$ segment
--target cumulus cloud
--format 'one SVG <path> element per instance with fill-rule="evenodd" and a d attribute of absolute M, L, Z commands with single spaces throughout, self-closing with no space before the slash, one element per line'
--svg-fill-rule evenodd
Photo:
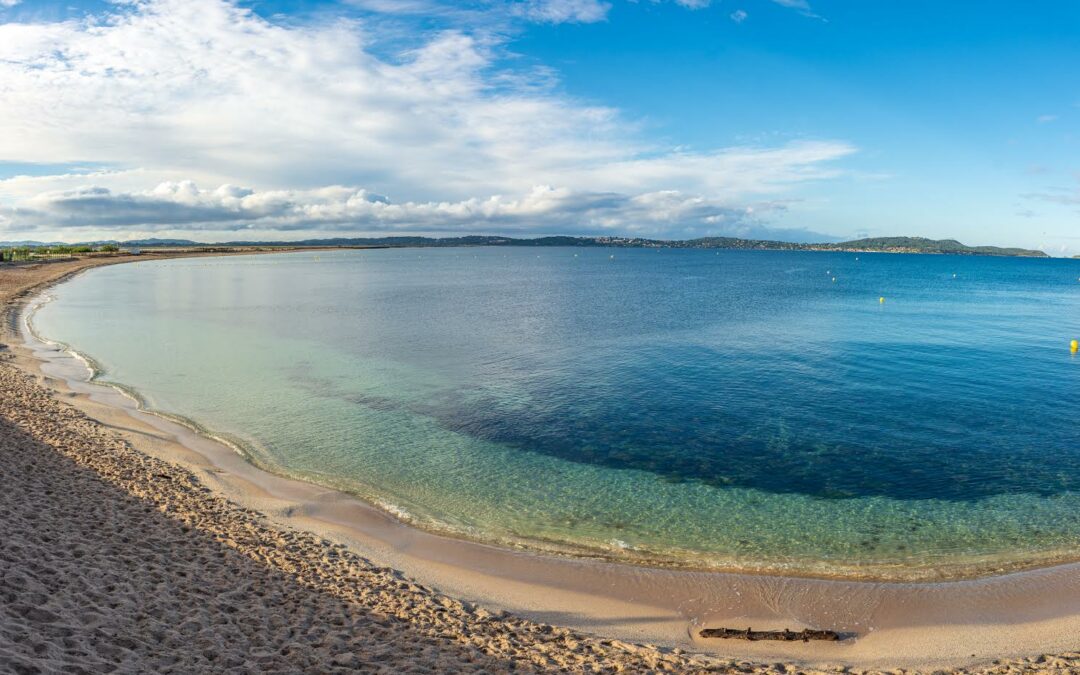
<path fill-rule="evenodd" d="M 345 177 L 384 189 L 407 186 L 441 198 L 516 189 L 547 180 L 567 165 L 599 161 L 627 153 L 613 110 L 583 105 L 491 71 L 495 57 L 481 39 L 456 31 L 438 33 L 422 46 L 386 60 L 366 50 L 367 35 L 362 24 L 343 20 L 308 26 L 276 25 L 222 0 L 155 0 L 99 21 L 0 25 L 0 72 L 5 104 L 0 107 L 0 133 L 5 139 L 2 159 L 49 163 L 91 161 L 125 166 L 181 168 L 203 182 L 245 181 L 278 186 L 335 182 Z"/>
<path fill-rule="evenodd" d="M 186 229 L 190 230 L 284 232 L 307 230 L 338 232 L 420 231 L 424 232 L 531 231 L 537 222 L 543 222 L 547 232 L 610 232 L 658 236 L 675 230 L 682 236 L 696 236 L 716 232 L 745 235 L 761 228 L 760 216 L 786 208 L 784 201 L 759 202 L 749 206 L 733 207 L 698 196 L 671 190 L 632 195 L 579 191 L 540 185 L 519 196 L 495 196 L 457 201 L 392 203 L 388 198 L 360 188 L 336 186 L 307 190 L 277 190 L 259 191 L 227 184 L 207 191 L 190 181 L 164 183 L 143 192 L 115 192 L 103 187 L 87 187 L 37 195 L 18 209 L 0 209 L 0 231 L 5 220 L 18 218 L 29 232 L 41 228 L 99 232 L 136 227 L 145 231 Z"/>
<path fill-rule="evenodd" d="M 739 9 L 731 13 L 730 17 L 735 23 L 740 24 L 748 18 L 748 14 L 745 10 Z"/>
<path fill-rule="evenodd" d="M 200 190 L 192 180 L 168 180 L 149 190 L 132 189 L 154 176 L 170 172 L 112 171 L 52 176 L 22 176 L 0 181 L 0 194 L 13 197 L 18 206 L 0 209 L 0 231 L 32 231 L 48 229 L 178 228 L 229 231 L 256 226 L 263 231 L 308 229 L 374 231 L 392 229 L 434 231 L 502 231 L 581 232 L 614 230 L 659 236 L 676 231 L 683 235 L 745 234 L 748 223 L 758 227 L 761 217 L 785 209 L 785 200 L 779 197 L 792 184 L 831 177 L 837 173 L 822 163 L 853 152 L 847 145 L 826 143 L 796 143 L 780 148 L 739 148 L 698 155 L 676 154 L 614 162 L 569 173 L 563 185 L 535 187 L 516 196 L 497 195 L 451 200 L 408 201 L 397 203 L 367 188 L 335 186 L 301 189 L 257 190 L 226 184 L 213 190 Z M 689 192 L 678 189 L 655 190 L 655 184 L 690 184 L 699 189 Z M 585 185 L 593 189 L 568 189 L 565 185 Z"/>
<path fill-rule="evenodd" d="M 672 151 L 649 142 L 615 109 L 578 102 L 551 85 L 551 73 L 507 69 L 499 41 L 454 29 L 433 33 L 418 45 L 388 56 L 374 48 L 365 22 L 339 18 L 306 23 L 268 21 L 226 0 L 140 0 L 112 5 L 108 15 L 54 23 L 0 24 L 0 162 L 109 166 L 109 171 L 0 179 L 0 229 L 9 231 L 81 227 L 161 226 L 232 230 L 254 221 L 267 228 L 339 227 L 459 229 L 469 224 L 547 231 L 564 227 L 635 228 L 720 227 L 748 204 L 780 202 L 793 186 L 839 175 L 835 163 L 856 149 L 838 141 L 794 142 L 779 146 Z M 586 19 L 606 3 L 572 0 L 538 0 L 518 5 L 565 21 Z M 199 190 L 195 185 L 252 185 L 242 195 L 237 188 Z M 398 6 L 435 0 L 377 0 Z M 394 195 L 395 201 L 373 199 L 376 194 Z"/>

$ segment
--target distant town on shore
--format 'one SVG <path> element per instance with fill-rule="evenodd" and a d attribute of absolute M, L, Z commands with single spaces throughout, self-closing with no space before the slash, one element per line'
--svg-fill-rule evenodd
<path fill-rule="evenodd" d="M 402 236 L 310 239 L 295 241 L 236 241 L 217 243 L 207 243 L 181 239 L 145 239 L 124 241 L 108 240 L 71 244 L 30 241 L 0 242 L 0 248 L 17 249 L 49 249 L 55 253 L 84 252 L 88 250 L 106 250 L 142 248 L 287 246 L 294 247 L 451 247 L 469 246 L 582 247 L 655 248 L 868 252 L 1027 257 L 1049 257 L 1044 251 L 1012 247 L 969 246 L 952 239 L 935 240 L 921 237 L 879 237 L 827 243 L 803 243 L 729 237 L 706 237 L 684 240 L 670 240 L 609 236 L 545 236 L 533 238 L 518 238 L 503 236 L 472 235 L 440 238 L 420 236 Z"/>

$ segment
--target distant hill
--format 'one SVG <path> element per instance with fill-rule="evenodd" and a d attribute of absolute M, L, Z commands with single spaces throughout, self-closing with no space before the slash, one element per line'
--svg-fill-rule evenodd
<path fill-rule="evenodd" d="M 90 246 L 117 245 L 127 247 L 184 246 L 200 246 L 211 245 L 184 239 L 163 239 L 152 238 L 148 239 L 119 241 L 115 240 L 100 240 L 76 242 L 75 243 L 54 241 L 46 242 L 32 240 L 14 241 L 0 241 L 0 248 L 27 247 L 72 246 Z"/>
<path fill-rule="evenodd" d="M 550 236 L 524 239 L 498 236 L 469 236 L 442 238 L 417 237 L 348 238 L 304 240 L 290 244 L 305 246 L 411 246 L 434 247 L 463 246 L 556 246 L 585 247 L 596 246 L 634 248 L 696 248 L 719 249 L 839 251 L 1034 257 L 1049 257 L 1046 253 L 1036 250 L 987 246 L 967 246 L 955 240 L 935 240 L 917 237 L 893 237 L 871 238 L 835 243 L 803 243 L 723 237 L 709 237 L 686 240 L 663 240 L 642 238 Z M 274 245 L 275 242 L 227 242 L 231 246 L 254 245 Z"/>
<path fill-rule="evenodd" d="M 1042 251 L 1017 248 L 1005 248 L 990 246 L 967 246 L 956 240 L 951 239 L 935 240 L 918 237 L 879 237 L 843 242 L 833 245 L 841 250 L 878 251 L 882 252 L 975 255 L 1030 257 L 1050 257 Z"/>
<path fill-rule="evenodd" d="M 1046 253 L 1036 250 L 987 246 L 968 246 L 951 239 L 939 240 L 917 237 L 890 237 L 868 238 L 836 243 L 803 243 L 724 237 L 708 237 L 686 240 L 664 240 L 643 238 L 551 236 L 531 238 L 516 238 L 500 236 L 471 235 L 456 237 L 437 238 L 418 236 L 402 236 L 313 239 L 286 242 L 276 241 L 234 241 L 211 244 L 179 239 L 145 239 L 137 240 L 80 242 L 80 245 L 99 246 L 112 243 L 127 248 L 180 247 L 295 246 L 389 247 L 536 246 L 722 249 L 874 252 L 1025 257 L 1049 257 Z M 57 243 L 25 242 L 0 242 L 0 247 L 23 246 L 51 246 Z"/>

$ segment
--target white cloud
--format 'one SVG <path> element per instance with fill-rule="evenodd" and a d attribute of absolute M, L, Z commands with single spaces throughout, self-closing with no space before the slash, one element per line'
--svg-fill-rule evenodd
<path fill-rule="evenodd" d="M 1065 206 L 1080 206 L 1080 173 L 1075 175 L 1077 185 L 1072 187 L 1058 186 L 1049 187 L 1042 191 L 1023 194 L 1020 196 L 1026 199 L 1035 200 Z"/>
<path fill-rule="evenodd" d="M 536 187 L 506 195 L 396 203 L 363 187 L 327 187 L 256 190 L 226 184 L 214 190 L 199 190 L 194 181 L 178 178 L 176 172 L 139 170 L 14 177 L 0 181 L 0 198 L 15 206 L 0 209 L 0 231 L 27 232 L 45 229 L 152 227 L 164 226 L 229 231 L 257 224 L 261 230 L 332 229 L 375 231 L 394 228 L 450 232 L 470 227 L 482 230 L 588 231 L 617 229 L 659 236 L 670 230 L 696 234 L 731 233 L 777 208 L 768 207 L 750 219 L 745 203 L 784 204 L 783 193 L 793 185 L 838 175 L 822 163 L 849 155 L 854 149 L 840 143 L 793 143 L 780 148 L 741 148 L 696 155 L 678 153 L 602 163 L 591 167 L 568 168 L 561 187 Z M 149 180 L 168 178 L 150 190 L 141 189 Z M 656 189 L 655 185 L 683 185 L 692 189 Z"/>
<path fill-rule="evenodd" d="M 765 202 L 737 208 L 676 191 L 660 191 L 633 195 L 574 191 L 542 185 L 515 197 L 496 196 L 452 202 L 407 202 L 399 204 L 360 188 L 337 186 L 308 190 L 257 191 L 226 184 L 212 190 L 201 190 L 191 181 L 163 183 L 150 190 L 139 192 L 115 192 L 103 187 L 88 187 L 37 195 L 18 209 L 0 209 L 0 232 L 5 220 L 19 218 L 26 233 L 45 227 L 76 231 L 76 239 L 88 231 L 96 233 L 137 228 L 146 231 L 173 230 L 289 232 L 293 231 L 352 232 L 419 231 L 425 232 L 530 231 L 538 221 L 544 223 L 547 232 L 613 232 L 652 235 L 669 232 L 674 226 L 682 235 L 696 235 L 714 231 L 719 227 L 728 232 L 748 233 L 760 229 L 758 213 L 785 209 L 784 202 Z"/>
<path fill-rule="evenodd" d="M 508 17 L 514 17 L 540 23 L 592 23 L 606 20 L 612 7 L 612 2 L 605 0 L 344 0 L 348 4 L 377 14 L 438 16 L 445 18 L 456 18 L 475 27 L 482 23 L 498 25 Z M 699 9 L 709 7 L 713 0 L 673 0 L 675 4 L 690 9 Z"/>
<path fill-rule="evenodd" d="M 21 0 L 0 0 L 0 8 L 8 8 L 13 7 L 21 2 Z"/>
<path fill-rule="evenodd" d="M 672 206 L 655 195 L 677 195 L 679 203 L 736 214 L 744 203 L 778 200 L 796 184 L 837 176 L 832 163 L 856 151 L 847 143 L 827 141 L 675 152 L 649 144 L 617 110 L 579 102 L 550 87 L 551 73 L 500 69 L 500 43 L 458 31 L 438 32 L 414 49 L 389 57 L 377 56 L 363 22 L 339 19 L 314 24 L 272 23 L 223 0 L 147 0 L 114 6 L 112 15 L 62 23 L 0 24 L 0 161 L 47 164 L 80 163 L 114 167 L 106 172 L 0 179 L 1 230 L 65 228 L 94 223 L 102 227 L 156 225 L 233 228 L 250 218 L 270 229 L 311 225 L 402 227 L 458 228 L 469 222 L 546 230 L 587 222 L 597 227 L 636 227 L 631 213 L 658 231 L 676 215 L 703 224 L 698 210 Z M 567 20 L 583 20 L 601 2 L 531 2 L 527 6 Z M 196 190 L 193 184 L 253 186 L 249 195 Z M 366 200 L 371 193 L 393 195 L 394 204 Z M 165 196 L 154 185 L 187 186 Z M 596 207 L 597 194 L 619 207 Z M 555 186 L 536 195 L 534 185 Z"/>
<path fill-rule="evenodd" d="M 436 12 L 441 9 L 441 4 L 436 0 L 347 0 L 348 4 L 377 13 L 394 14 L 416 14 Z"/>
<path fill-rule="evenodd" d="M 183 168 L 192 178 L 252 182 L 277 186 L 338 182 L 343 175 L 386 189 L 402 185 L 419 186 L 437 196 L 458 196 L 532 185 L 535 174 L 551 173 L 575 158 L 595 160 L 622 154 L 612 111 L 580 104 L 489 76 L 494 57 L 481 41 L 459 32 L 444 32 L 392 62 L 366 52 L 364 26 L 346 21 L 304 27 L 275 25 L 219 0 L 161 0 L 138 6 L 133 13 L 114 16 L 109 22 L 0 26 L 0 74 L 5 102 L 0 111 L 3 159 L 51 163 L 87 161 L 148 168 Z"/>
<path fill-rule="evenodd" d="M 604 0 L 344 0 L 347 4 L 378 15 L 401 16 L 422 16 L 427 19 L 436 17 L 448 20 L 458 25 L 474 27 L 505 28 L 507 19 L 520 19 L 541 23 L 591 23 L 605 20 L 612 5 Z"/>
<path fill-rule="evenodd" d="M 1041 124 L 1049 123 L 1057 120 L 1059 116 L 1055 114 L 1044 114 L 1037 117 L 1036 121 Z"/>
<path fill-rule="evenodd" d="M 772 0 L 772 2 L 781 6 L 796 10 L 808 17 L 825 20 L 820 16 L 813 12 L 808 0 Z"/>
<path fill-rule="evenodd" d="M 650 190 L 658 187 L 683 189 L 733 201 L 749 196 L 782 192 L 797 183 L 837 177 L 841 172 L 828 163 L 856 152 L 850 144 L 834 142 L 794 142 L 783 146 L 770 148 L 745 147 L 731 148 L 708 153 L 673 152 L 651 157 L 638 157 L 621 160 L 612 159 L 596 166 L 567 172 L 571 184 L 599 186 L 606 190 L 633 192 Z"/>
<path fill-rule="evenodd" d="M 689 9 L 701 9 L 709 7 L 711 4 L 711 0 L 676 0 L 676 3 Z"/>
<path fill-rule="evenodd" d="M 1027 199 L 1031 199 L 1067 206 L 1080 206 L 1080 191 L 1072 192 L 1053 192 L 1029 193 L 1020 195 Z"/>
<path fill-rule="evenodd" d="M 730 18 L 736 23 L 740 24 L 745 21 L 748 17 L 748 13 L 742 9 L 738 9 L 730 14 Z"/>
<path fill-rule="evenodd" d="M 564 23 L 568 22 L 585 23 L 590 23 L 604 20 L 611 7 L 610 3 L 599 0 L 527 0 L 516 7 L 519 14 L 533 21 L 549 23 Z"/>

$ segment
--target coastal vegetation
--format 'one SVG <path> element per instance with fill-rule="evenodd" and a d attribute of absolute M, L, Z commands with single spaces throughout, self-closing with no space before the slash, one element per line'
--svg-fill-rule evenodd
<path fill-rule="evenodd" d="M 29 261 L 61 257 L 61 258 L 98 253 L 116 253 L 120 251 L 119 245 L 110 243 L 95 246 L 84 244 L 66 245 L 62 244 L 50 245 L 23 245 L 0 248 L 0 262 Z"/>

